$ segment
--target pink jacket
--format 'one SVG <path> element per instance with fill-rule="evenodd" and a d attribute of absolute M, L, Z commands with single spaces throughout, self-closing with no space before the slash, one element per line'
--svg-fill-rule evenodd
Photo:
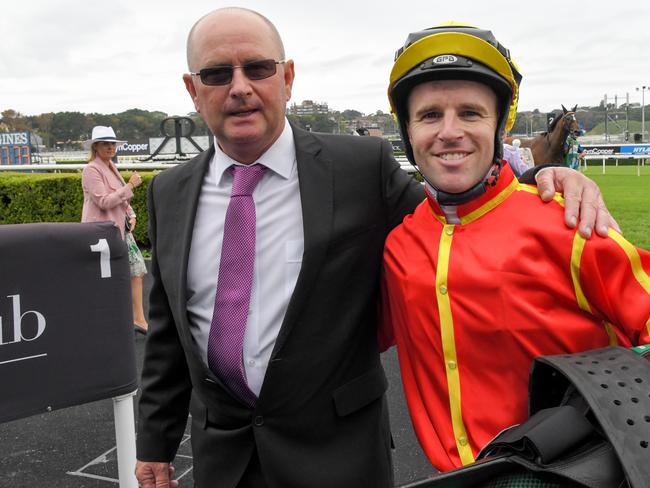
<path fill-rule="evenodd" d="M 81 222 L 112 221 L 119 227 L 123 239 L 124 235 L 125 215 L 136 216 L 129 203 L 133 195 L 131 187 L 125 183 L 114 164 L 110 163 L 111 169 L 98 157 L 87 164 L 82 173 L 82 187 L 84 195 L 84 199 Z"/>

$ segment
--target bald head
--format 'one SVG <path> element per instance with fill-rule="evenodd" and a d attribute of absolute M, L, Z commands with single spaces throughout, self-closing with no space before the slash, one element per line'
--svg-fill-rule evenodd
<path fill-rule="evenodd" d="M 286 105 L 290 97 L 295 74 L 293 61 L 284 57 L 284 49 L 276 29 L 266 18 L 256 12 L 241 8 L 228 8 L 214 11 L 200 19 L 192 28 L 188 38 L 187 49 L 189 73 L 183 74 L 183 81 L 197 111 L 205 121 L 217 140 L 220 148 L 230 157 L 244 164 L 250 164 L 259 158 L 278 138 L 284 130 Z M 227 82 L 223 83 L 205 83 L 199 74 L 202 69 L 229 66 Z M 273 61 L 273 71 L 267 71 L 261 78 L 256 74 L 254 62 Z"/>
<path fill-rule="evenodd" d="M 285 59 L 285 54 L 284 47 L 278 31 L 271 21 L 259 13 L 252 10 L 238 7 L 227 7 L 212 11 L 199 19 L 193 26 L 188 34 L 186 51 L 188 67 L 191 72 L 200 68 L 196 66 L 197 58 L 197 39 L 202 37 L 209 31 L 216 29 L 220 29 L 220 26 L 231 26 L 234 24 L 242 26 L 242 35 L 246 35 L 246 29 L 263 29 L 267 30 L 270 43 L 277 51 L 278 59 Z"/>

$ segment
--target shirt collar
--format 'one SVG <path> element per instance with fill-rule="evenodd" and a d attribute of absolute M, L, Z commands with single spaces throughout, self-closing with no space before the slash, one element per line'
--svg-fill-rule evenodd
<path fill-rule="evenodd" d="M 485 193 L 470 201 L 464 204 L 453 206 L 444 206 L 444 208 L 439 205 L 435 197 L 431 192 L 432 188 L 430 186 L 426 186 L 425 194 L 430 207 L 435 217 L 443 223 L 456 224 L 458 223 L 465 224 L 469 223 L 477 219 L 497 206 L 515 191 L 519 183 L 506 161 L 504 160 L 500 174 L 495 186 L 488 185 Z"/>
<path fill-rule="evenodd" d="M 262 164 L 283 178 L 288 179 L 294 170 L 296 161 L 296 154 L 293 133 L 289 123 L 285 117 L 285 124 L 282 133 L 267 151 L 261 155 L 259 159 L 251 164 Z M 217 181 L 220 181 L 225 171 L 232 165 L 242 165 L 230 157 L 221 150 L 215 136 L 214 143 L 215 152 L 212 163 L 216 172 L 215 176 Z"/>

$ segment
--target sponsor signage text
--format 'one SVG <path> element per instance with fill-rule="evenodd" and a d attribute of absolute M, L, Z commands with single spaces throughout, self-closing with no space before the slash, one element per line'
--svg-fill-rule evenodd
<path fill-rule="evenodd" d="M 31 164 L 31 138 L 29 132 L 10 132 L 6 133 L 0 133 L 0 164 L 4 165 Z"/>
<path fill-rule="evenodd" d="M 610 156 L 617 155 L 628 155 L 632 156 L 637 155 L 646 155 L 650 156 L 650 145 L 642 145 L 625 144 L 621 145 L 583 145 L 584 150 L 583 154 L 586 155 Z"/>
<path fill-rule="evenodd" d="M 117 146 L 117 155 L 146 155 L 150 154 L 149 149 L 149 141 L 129 141 Z"/>

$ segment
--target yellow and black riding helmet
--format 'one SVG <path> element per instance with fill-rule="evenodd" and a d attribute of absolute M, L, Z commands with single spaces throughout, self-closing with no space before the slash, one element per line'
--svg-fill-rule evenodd
<path fill-rule="evenodd" d="M 397 118 L 407 157 L 412 164 L 416 165 L 407 132 L 408 112 L 407 107 L 408 97 L 413 87 L 425 81 L 444 80 L 467 80 L 476 81 L 490 86 L 497 95 L 499 115 L 498 124 L 495 136 L 495 148 L 494 161 L 497 166 L 497 176 L 500 169 L 503 151 L 501 133 L 511 128 L 515 120 L 520 82 L 522 78 L 508 50 L 497 41 L 492 32 L 467 25 L 450 22 L 444 24 L 409 34 L 405 44 L 396 52 L 394 64 L 390 76 L 388 95 L 392 111 Z M 459 203 L 468 199 L 463 197 L 459 199 L 451 199 L 450 203 Z"/>

